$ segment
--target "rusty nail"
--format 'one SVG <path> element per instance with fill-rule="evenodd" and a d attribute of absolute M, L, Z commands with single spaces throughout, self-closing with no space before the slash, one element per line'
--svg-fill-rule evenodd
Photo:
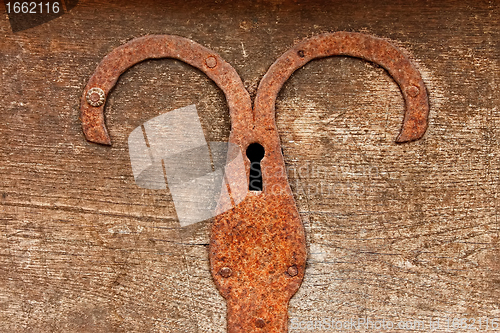
<path fill-rule="evenodd" d="M 118 80 L 120 75 L 134 65 L 147 59 L 172 58 L 180 60 L 204 72 L 224 93 L 227 99 L 233 125 L 238 126 L 236 122 L 236 109 L 238 113 L 238 119 L 242 118 L 244 125 L 252 120 L 252 104 L 249 96 L 238 74 L 231 65 L 221 60 L 217 54 L 201 45 L 183 37 L 167 35 L 149 35 L 134 39 L 110 52 L 99 64 L 84 90 L 80 105 L 82 128 L 85 136 L 88 141 L 111 146 L 111 140 L 106 127 L 104 113 L 104 104 L 108 95 Z M 93 87 L 99 87 L 104 93 L 103 105 L 96 107 L 91 104 L 98 105 L 94 103 L 92 93 L 88 94 Z M 207 67 L 215 63 L 215 69 Z M 207 61 L 210 57 L 215 58 L 211 60 Z"/>
<path fill-rule="evenodd" d="M 270 68 L 261 81 L 254 103 L 255 119 L 262 124 L 270 123 L 274 124 L 275 113 L 274 108 L 276 98 L 281 88 L 294 71 L 304 66 L 306 60 L 322 58 L 336 55 L 349 56 L 364 59 L 377 64 L 386 69 L 399 86 L 405 97 L 406 109 L 400 134 L 396 139 L 397 143 L 413 141 L 421 138 L 425 133 L 428 123 L 429 105 L 424 83 L 418 70 L 406 55 L 386 40 L 365 34 L 348 32 L 338 32 L 330 34 L 323 34 L 304 40 L 283 54 Z M 300 58 L 302 53 L 307 55 L 307 59 Z"/>
<path fill-rule="evenodd" d="M 104 92 L 101 88 L 95 87 L 89 90 L 86 96 L 87 103 L 94 107 L 98 107 L 104 104 L 105 98 L 105 94 Z"/>
<path fill-rule="evenodd" d="M 420 91 L 420 90 L 417 86 L 413 85 L 409 86 L 406 91 L 409 96 L 411 97 L 415 97 L 419 95 Z"/>
<path fill-rule="evenodd" d="M 222 277 L 227 278 L 231 276 L 232 274 L 232 272 L 231 268 L 227 267 L 223 267 L 219 272 L 219 273 Z"/>
<path fill-rule="evenodd" d="M 243 148 L 253 142 L 260 141 L 269 148 L 266 153 L 266 165 L 285 177 L 271 175 L 263 168 L 263 178 L 268 175 L 264 191 L 258 196 L 247 196 L 236 207 L 214 217 L 212 228 L 209 256 L 212 275 L 219 291 L 228 301 L 227 332 L 250 332 L 258 328 L 270 332 L 285 333 L 288 303 L 301 284 L 307 255 L 304 229 L 287 178 L 275 123 L 275 101 L 282 86 L 295 70 L 303 66 L 307 59 L 314 59 L 337 55 L 358 57 L 379 64 L 394 78 L 407 98 L 402 130 L 396 142 L 407 142 L 421 138 L 427 128 L 429 107 L 425 86 L 418 71 L 404 54 L 385 40 L 357 33 L 338 32 L 333 34 L 324 34 L 304 40 L 281 56 L 271 67 L 263 78 L 257 91 L 253 111 L 250 97 L 236 71 L 212 51 L 187 39 L 176 36 L 145 36 L 131 41 L 115 50 L 103 59 L 84 91 L 88 92 L 81 100 L 81 117 L 83 130 L 87 139 L 95 143 L 111 144 L 104 122 L 104 107 L 94 108 L 88 106 L 103 105 L 106 97 L 122 73 L 135 64 L 146 59 L 165 57 L 179 59 L 201 70 L 219 86 L 225 94 L 229 106 L 231 123 L 231 142 Z M 269 265 L 261 265 L 262 256 L 273 255 Z M 270 190 L 275 188 L 283 189 L 282 193 Z M 232 279 L 232 269 L 238 272 Z M 251 309 L 257 308 L 259 317 Z M 232 267 L 221 267 L 229 262 Z"/>
<path fill-rule="evenodd" d="M 292 277 L 296 276 L 298 273 L 298 268 L 294 265 L 295 266 L 290 266 L 287 271 L 288 274 Z"/>
<path fill-rule="evenodd" d="M 265 321 L 261 318 L 257 318 L 255 324 L 257 328 L 263 328 L 265 325 Z"/>
<path fill-rule="evenodd" d="M 206 65 L 210 68 L 214 68 L 217 64 L 217 59 L 213 56 L 209 56 L 205 61 Z"/>

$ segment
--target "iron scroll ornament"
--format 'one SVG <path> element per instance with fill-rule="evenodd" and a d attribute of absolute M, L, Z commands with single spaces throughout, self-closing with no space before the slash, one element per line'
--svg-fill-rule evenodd
<path fill-rule="evenodd" d="M 401 143 L 421 139 L 428 125 L 429 104 L 425 86 L 419 72 L 403 53 L 386 40 L 360 33 L 338 32 L 320 35 L 302 41 L 283 54 L 270 68 L 260 83 L 253 108 L 250 97 L 236 71 L 216 53 L 186 38 L 167 35 L 156 35 L 137 38 L 115 49 L 102 60 L 85 88 L 81 102 L 81 118 L 84 134 L 88 141 L 108 145 L 112 144 L 104 120 L 104 110 L 106 98 L 122 73 L 132 66 L 144 60 L 154 58 L 175 58 L 201 70 L 221 88 L 225 95 L 230 110 L 231 128 L 229 142 L 236 145 L 244 152 L 251 143 L 259 143 L 264 147 L 265 155 L 261 162 L 262 168 L 263 190 L 258 192 L 250 191 L 243 201 L 231 209 L 216 216 L 212 226 L 209 253 L 211 273 L 218 289 L 228 303 L 227 330 L 231 333 L 256 332 L 282 333 L 288 331 L 288 302 L 299 288 L 305 274 L 306 256 L 305 232 L 288 182 L 275 119 L 275 100 L 282 86 L 294 71 L 313 59 L 339 55 L 361 58 L 375 63 L 385 68 L 398 84 L 404 97 L 406 109 L 401 130 L 396 142 Z M 245 169 L 247 180 L 250 172 L 250 161 L 245 159 Z"/>

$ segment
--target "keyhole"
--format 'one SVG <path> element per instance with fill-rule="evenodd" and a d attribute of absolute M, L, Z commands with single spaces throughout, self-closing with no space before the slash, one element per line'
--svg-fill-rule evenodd
<path fill-rule="evenodd" d="M 262 174 L 260 162 L 265 155 L 265 151 L 263 146 L 258 143 L 251 143 L 246 150 L 246 154 L 250 162 L 249 191 L 262 191 L 263 187 Z"/>

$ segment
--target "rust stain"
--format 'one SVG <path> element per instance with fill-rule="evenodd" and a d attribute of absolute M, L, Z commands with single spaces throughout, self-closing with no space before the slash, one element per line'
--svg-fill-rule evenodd
<path fill-rule="evenodd" d="M 369 60 L 384 67 L 399 85 L 406 103 L 402 129 L 396 141 L 405 142 L 419 139 L 426 132 L 429 109 L 426 89 L 419 73 L 404 54 L 385 40 L 358 33 L 339 32 L 330 34 L 325 34 L 304 40 L 282 55 L 270 68 L 259 85 L 253 110 L 250 97 L 236 71 L 217 54 L 190 40 L 175 36 L 149 36 L 136 39 L 116 49 L 103 59 L 84 90 L 81 105 L 81 118 L 86 138 L 90 141 L 109 145 L 111 142 L 105 126 L 103 113 L 105 104 L 98 106 L 98 96 L 90 94 L 88 101 L 85 97 L 92 88 L 102 88 L 106 97 L 120 75 L 132 65 L 149 58 L 176 58 L 200 69 L 222 89 L 229 105 L 231 124 L 230 142 L 239 146 L 244 152 L 250 144 L 257 142 L 265 148 L 265 155 L 261 162 L 263 190 L 258 192 L 249 191 L 245 199 L 232 209 L 216 216 L 212 226 L 209 253 L 211 274 L 218 288 L 228 303 L 227 327 L 229 333 L 258 332 L 288 332 L 288 302 L 300 287 L 305 273 L 306 257 L 305 232 L 288 182 L 275 119 L 275 100 L 282 86 L 294 71 L 313 59 L 337 55 L 345 55 Z M 245 167 L 247 180 L 250 172 L 250 162 L 246 158 Z"/>
<path fill-rule="evenodd" d="M 233 127 L 240 123 L 247 123 L 251 117 L 251 103 L 248 93 L 245 89 L 239 76 L 234 69 L 217 54 L 201 45 L 183 37 L 167 35 L 151 35 L 134 39 L 110 52 L 99 64 L 84 90 L 81 100 L 81 113 L 80 117 L 84 133 L 88 141 L 106 145 L 110 145 L 111 141 L 105 124 L 104 117 L 105 100 L 101 103 L 93 103 L 98 106 L 93 106 L 88 102 L 98 98 L 92 92 L 102 89 L 106 100 L 110 91 L 116 83 L 120 75 L 134 65 L 147 59 L 162 58 L 171 58 L 180 60 L 202 71 L 218 85 L 223 91 L 229 106 Z M 90 90 L 91 94 L 86 98 Z M 239 122 L 235 120 L 241 118 Z"/>
<path fill-rule="evenodd" d="M 424 134 L 428 125 L 429 104 L 427 90 L 419 72 L 404 53 L 389 42 L 383 39 L 360 33 L 344 32 L 338 32 L 324 34 L 303 40 L 283 54 L 270 68 L 260 83 L 255 102 L 256 120 L 258 124 L 272 124 L 274 120 L 274 106 L 277 95 L 282 86 L 294 71 L 314 59 L 340 55 L 360 58 L 377 64 L 386 69 L 399 86 L 405 101 L 406 107 L 402 128 L 395 142 L 402 143 L 420 139 Z"/>

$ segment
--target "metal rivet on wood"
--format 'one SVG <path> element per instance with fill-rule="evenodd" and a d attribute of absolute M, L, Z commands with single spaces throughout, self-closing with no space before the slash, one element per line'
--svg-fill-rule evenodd
<path fill-rule="evenodd" d="M 228 332 L 237 333 L 260 331 L 265 332 L 288 332 L 288 302 L 300 286 L 304 276 L 306 261 L 305 232 L 288 182 L 275 119 L 275 101 L 282 86 L 294 71 L 314 59 L 340 55 L 362 58 L 382 66 L 394 79 L 400 87 L 406 106 L 402 127 L 396 142 L 400 143 L 420 139 L 427 130 L 429 107 L 426 89 L 419 72 L 402 52 L 386 40 L 360 33 L 338 32 L 316 36 L 302 41 L 283 54 L 270 68 L 260 83 L 253 108 L 250 97 L 235 69 L 212 51 L 188 39 L 176 36 L 160 35 L 137 38 L 114 50 L 102 60 L 84 90 L 81 106 L 81 120 L 86 140 L 107 145 L 111 144 L 104 120 L 104 98 L 116 83 L 120 75 L 132 66 L 144 60 L 154 58 L 176 58 L 201 70 L 221 88 L 225 95 L 229 108 L 231 123 L 230 142 L 239 146 L 242 151 L 252 143 L 258 143 L 264 147 L 265 154 L 261 162 L 263 191 L 250 191 L 243 201 L 230 210 L 216 216 L 212 226 L 209 250 L 210 268 L 216 285 L 228 304 L 227 324 Z M 99 86 L 103 93 L 102 103 L 100 93 L 94 94 Z M 250 165 L 247 159 L 245 166 L 248 177 Z"/>

